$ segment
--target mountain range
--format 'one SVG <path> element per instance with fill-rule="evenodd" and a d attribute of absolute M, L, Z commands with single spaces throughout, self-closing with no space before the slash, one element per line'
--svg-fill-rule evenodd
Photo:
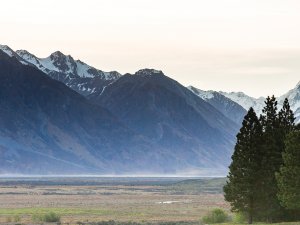
<path fill-rule="evenodd" d="M 6 45 L 0 45 L 0 173 L 51 174 L 171 174 L 194 175 L 222 175 L 226 173 L 235 141 L 235 136 L 241 125 L 241 122 L 249 107 L 253 107 L 259 114 L 264 104 L 264 98 L 255 99 L 241 92 L 231 93 L 201 90 L 191 86 L 187 87 L 168 77 L 162 71 L 151 69 L 142 69 L 133 74 L 121 74 L 115 71 L 107 72 L 97 69 L 58 51 L 45 58 L 39 58 L 25 50 L 14 51 Z M 286 96 L 290 101 L 291 105 L 297 116 L 300 116 L 300 84 L 278 99 L 280 106 Z"/>

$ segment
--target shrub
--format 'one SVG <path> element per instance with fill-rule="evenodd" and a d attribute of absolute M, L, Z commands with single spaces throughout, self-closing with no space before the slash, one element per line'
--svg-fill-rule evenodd
<path fill-rule="evenodd" d="M 34 214 L 32 217 L 33 222 L 34 221 L 49 222 L 60 222 L 60 216 L 53 212 L 51 212 L 41 215 Z"/>
<path fill-rule="evenodd" d="M 220 209 L 213 209 L 213 210 L 206 215 L 207 216 L 202 217 L 202 222 L 206 224 L 223 223 L 228 221 L 229 220 L 229 216 L 228 215 L 224 210 Z"/>
<path fill-rule="evenodd" d="M 45 222 L 60 222 L 60 216 L 53 212 L 50 212 L 42 216 L 42 221 Z"/>
<path fill-rule="evenodd" d="M 237 224 L 242 223 L 246 223 L 247 221 L 247 215 L 246 217 L 245 213 L 239 212 L 237 213 L 235 213 L 233 217 L 233 222 L 235 223 L 239 223 Z"/>

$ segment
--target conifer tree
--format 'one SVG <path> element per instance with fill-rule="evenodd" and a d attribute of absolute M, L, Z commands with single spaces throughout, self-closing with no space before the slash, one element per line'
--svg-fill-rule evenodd
<path fill-rule="evenodd" d="M 265 102 L 265 106 L 262 112 L 260 119 L 262 124 L 263 130 L 263 141 L 262 148 L 263 152 L 262 157 L 262 164 L 261 168 L 263 180 L 261 188 L 261 196 L 260 203 L 262 215 L 269 222 L 273 222 L 275 218 L 279 218 L 284 211 L 279 201 L 277 196 L 278 188 L 276 181 L 275 173 L 279 171 L 282 161 L 283 144 L 282 133 L 280 129 L 280 123 L 279 116 L 277 113 L 277 103 L 276 99 L 273 95 L 272 97 L 267 97 Z"/>
<path fill-rule="evenodd" d="M 260 146 L 262 133 L 262 128 L 253 108 L 250 108 L 244 119 L 242 127 L 237 135 L 237 141 L 232 158 L 232 162 L 229 168 L 230 172 L 229 172 L 227 184 L 224 187 L 225 198 L 231 205 L 232 211 L 242 212 L 248 214 L 248 222 L 252 223 L 253 218 L 258 210 L 258 193 L 260 181 L 259 177 L 261 164 L 261 150 Z"/>
<path fill-rule="evenodd" d="M 282 109 L 280 111 L 278 115 L 279 116 L 279 120 L 280 126 L 283 132 L 282 134 L 283 138 L 284 140 L 286 135 L 291 131 L 293 130 L 295 126 L 294 121 L 295 123 L 295 119 L 294 114 L 290 107 L 289 102 L 287 98 L 285 98 Z"/>
<path fill-rule="evenodd" d="M 286 145 L 285 151 L 283 154 L 283 164 L 280 169 L 280 171 L 276 176 L 279 188 L 278 196 L 282 205 L 289 209 L 294 210 L 298 210 L 300 213 L 300 131 L 299 130 L 291 132 L 287 137 L 285 143 Z"/>

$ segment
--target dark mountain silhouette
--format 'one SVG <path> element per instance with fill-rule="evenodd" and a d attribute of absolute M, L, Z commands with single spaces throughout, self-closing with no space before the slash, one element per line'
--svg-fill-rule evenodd
<path fill-rule="evenodd" d="M 146 170 L 153 171 L 164 171 L 160 161 L 153 160 L 158 156 L 152 153 L 153 149 L 160 150 L 154 147 L 142 137 L 126 127 L 114 116 L 110 112 L 103 108 L 90 103 L 85 98 L 58 81 L 52 79 L 32 66 L 22 64 L 15 58 L 7 55 L 0 51 L 0 172 L 5 173 L 121 173 Z"/>
<path fill-rule="evenodd" d="M 197 96 L 180 84 L 166 76 L 160 71 L 145 69 L 139 71 L 133 75 L 127 74 L 105 87 L 104 91 L 88 96 L 90 100 L 108 109 L 112 112 L 124 123 L 133 130 L 148 138 L 148 140 L 164 148 L 167 154 L 175 156 L 178 162 L 185 160 L 195 167 L 222 167 L 228 164 L 239 125 L 230 120 L 214 107 Z"/>

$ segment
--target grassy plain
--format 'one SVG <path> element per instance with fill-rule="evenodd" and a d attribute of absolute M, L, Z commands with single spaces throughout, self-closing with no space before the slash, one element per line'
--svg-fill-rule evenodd
<path fill-rule="evenodd" d="M 78 222 L 87 223 L 112 220 L 122 222 L 132 221 L 144 224 L 149 223 L 154 224 L 170 222 L 184 222 L 189 225 L 199 224 L 200 218 L 213 208 L 222 208 L 229 213 L 229 206 L 224 200 L 222 192 L 222 187 L 225 181 L 225 178 L 205 179 L 197 179 L 179 180 L 175 179 L 125 180 L 106 180 L 86 179 L 82 180 L 66 179 L 45 180 L 38 179 L 30 180 L 26 180 L 0 179 L 0 224 L 40 224 L 33 221 L 33 217 L 53 212 L 59 215 L 63 224 L 78 224 Z M 283 223 L 279 225 L 300 225 L 300 223 Z"/>
<path fill-rule="evenodd" d="M 178 180 L 157 180 L 132 181 L 104 181 L 98 182 L 89 180 L 84 182 L 78 182 L 73 180 L 44 182 L 40 181 L 25 181 L 4 180 L 0 181 L 0 222 L 5 223 L 8 221 L 13 221 L 15 217 L 20 218 L 20 222 L 29 223 L 32 221 L 32 216 L 37 215 L 44 214 L 50 211 L 60 215 L 62 223 L 93 222 L 108 220 L 146 222 L 156 222 L 177 221 L 198 222 L 202 215 L 212 208 L 218 207 L 228 210 L 228 205 L 224 200 L 221 191 L 220 180 L 190 180 L 186 181 Z M 215 181 L 217 185 L 212 185 Z"/>

